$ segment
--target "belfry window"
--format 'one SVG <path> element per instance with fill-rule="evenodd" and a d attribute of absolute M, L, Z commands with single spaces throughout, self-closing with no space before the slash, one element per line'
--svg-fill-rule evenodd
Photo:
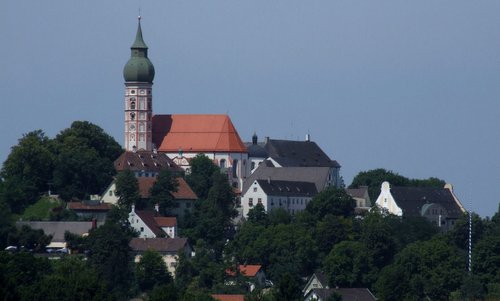
<path fill-rule="evenodd" d="M 129 114 L 131 115 L 130 116 L 131 120 L 135 120 L 135 113 L 133 112 Z"/>
<path fill-rule="evenodd" d="M 130 104 L 130 108 L 131 110 L 135 110 L 136 106 L 135 102 L 131 102 Z"/>

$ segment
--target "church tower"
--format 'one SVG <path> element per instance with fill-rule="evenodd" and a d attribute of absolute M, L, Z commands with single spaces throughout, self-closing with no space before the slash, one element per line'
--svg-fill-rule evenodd
<path fill-rule="evenodd" d="M 123 72 L 125 83 L 125 151 L 131 151 L 142 150 L 153 151 L 152 136 L 152 88 L 155 72 L 154 67 L 148 57 L 148 48 L 143 39 L 140 21 L 142 17 L 138 16 L 138 27 L 135 40 L 131 48 L 131 57 L 125 65 Z"/>

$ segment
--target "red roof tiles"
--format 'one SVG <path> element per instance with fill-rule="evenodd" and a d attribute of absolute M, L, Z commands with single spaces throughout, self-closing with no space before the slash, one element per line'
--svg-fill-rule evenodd
<path fill-rule="evenodd" d="M 212 294 L 211 297 L 219 301 L 244 301 L 244 295 L 240 295 L 232 294 L 233 295 L 227 294 Z"/>
<path fill-rule="evenodd" d="M 247 152 L 246 148 L 230 119 L 228 115 L 206 114 L 187 114 L 185 115 L 157 115 L 153 116 L 153 141 L 158 147 L 158 151 L 169 152 L 177 152 L 181 150 L 185 152 L 230 152 L 243 153 Z"/>
<path fill-rule="evenodd" d="M 262 266 L 260 265 L 239 265 L 239 270 L 240 274 L 249 277 L 254 277 L 258 273 Z M 230 269 L 227 269 L 226 272 L 229 276 L 235 276 L 236 274 L 235 272 Z"/>
<path fill-rule="evenodd" d="M 178 182 L 178 188 L 176 192 L 171 192 L 172 196 L 177 200 L 194 200 L 198 199 L 198 198 L 189 185 L 184 179 L 179 177 L 180 178 L 176 178 Z M 156 177 L 137 177 L 139 188 L 139 193 L 142 198 L 150 198 L 150 190 L 156 181 Z"/>

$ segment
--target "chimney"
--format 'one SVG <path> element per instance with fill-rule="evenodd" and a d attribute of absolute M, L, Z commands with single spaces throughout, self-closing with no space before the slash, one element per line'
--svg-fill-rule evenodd
<path fill-rule="evenodd" d="M 90 229 L 96 229 L 97 227 L 97 219 L 93 218 L 92 221 L 92 228 Z"/>
<path fill-rule="evenodd" d="M 132 204 L 131 208 L 131 212 L 135 212 L 135 204 Z"/>
<path fill-rule="evenodd" d="M 305 137 L 305 141 L 308 142 L 310 142 L 310 135 L 308 132 Z"/>
<path fill-rule="evenodd" d="M 155 204 L 155 211 L 158 212 L 159 212 L 159 204 L 157 204 L 159 203 Z"/>
<path fill-rule="evenodd" d="M 268 137 L 270 136 L 267 136 L 264 138 L 265 144 L 269 143 L 270 138 Z"/>
<path fill-rule="evenodd" d="M 271 177 L 269 177 L 267 178 L 268 184 L 271 184 Z"/>

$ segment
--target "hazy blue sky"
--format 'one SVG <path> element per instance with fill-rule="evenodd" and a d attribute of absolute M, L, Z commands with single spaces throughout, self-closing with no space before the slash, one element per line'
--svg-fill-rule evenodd
<path fill-rule="evenodd" d="M 495 213 L 500 201 L 500 17 L 500 1 L 443 0 L 395 1 L 291 1 L 131 1 L 5 0 L 0 5 L 0 79 L 1 97 L 0 124 L 1 128 L 0 161 L 4 161 L 11 148 L 24 133 L 41 128 L 52 138 L 75 120 L 88 120 L 100 126 L 123 144 L 123 67 L 130 55 L 130 48 L 135 36 L 139 5 L 141 9 L 144 38 L 149 47 L 149 56 L 156 68 L 153 95 L 155 113 L 228 113 L 244 141 L 249 141 L 254 130 L 262 138 L 303 139 L 307 132 L 334 159 L 340 161 L 346 185 L 360 171 L 381 167 L 415 178 L 439 177 L 454 185 L 455 191 L 465 206 L 487 217 Z"/>

